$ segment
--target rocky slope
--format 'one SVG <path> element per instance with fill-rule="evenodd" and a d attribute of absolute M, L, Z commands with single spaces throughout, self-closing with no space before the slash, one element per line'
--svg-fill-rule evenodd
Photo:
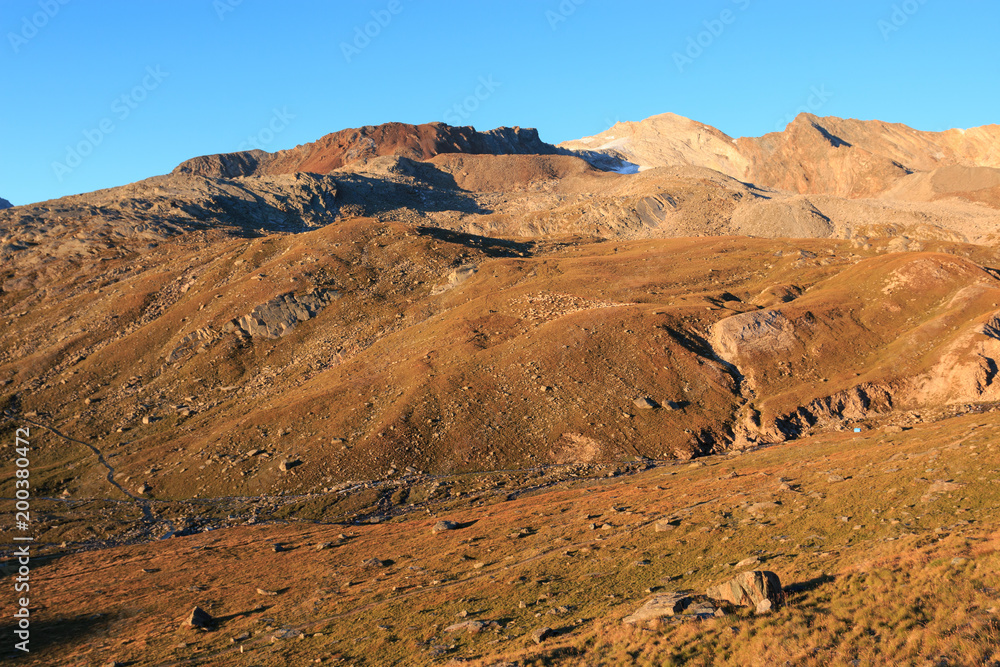
<path fill-rule="evenodd" d="M 944 242 L 928 243 L 925 251 L 886 255 L 845 242 L 718 238 L 605 242 L 570 237 L 527 241 L 493 239 L 436 228 L 358 218 L 295 233 L 210 237 L 200 230 L 154 244 L 143 243 L 7 269 L 0 306 L 8 325 L 0 336 L 0 381 L 7 410 L 38 414 L 115 453 L 115 468 L 131 489 L 157 498 L 316 491 L 343 479 L 394 477 L 408 469 L 438 472 L 520 467 L 546 462 L 617 460 L 623 456 L 682 458 L 800 437 L 807 432 L 892 419 L 898 410 L 932 410 L 997 400 L 995 370 L 1000 354 L 993 342 L 1000 287 L 990 268 L 1000 261 L 993 250 Z M 40 473 L 36 485 L 50 495 L 99 493 L 104 484 L 101 467 L 90 462 L 71 475 Z M 284 474 L 283 461 L 303 462 L 294 478 Z"/>
<path fill-rule="evenodd" d="M 765 187 L 804 194 L 827 194 L 845 197 L 862 198 L 880 195 L 908 175 L 949 167 L 1000 167 L 1000 125 L 942 132 L 921 132 L 900 124 L 800 114 L 784 131 L 757 137 L 732 138 L 713 128 L 673 114 L 664 114 L 636 123 L 619 123 L 600 135 L 560 144 L 563 149 L 604 152 L 644 168 L 685 165 L 708 167 L 737 179 Z"/>

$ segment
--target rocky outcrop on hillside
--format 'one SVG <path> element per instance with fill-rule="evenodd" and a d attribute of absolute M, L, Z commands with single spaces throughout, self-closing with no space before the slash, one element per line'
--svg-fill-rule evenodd
<path fill-rule="evenodd" d="M 175 168 L 174 173 L 188 173 L 207 177 L 228 178 L 243 176 L 287 174 L 304 171 L 324 174 L 345 166 L 383 156 L 405 157 L 415 160 L 427 160 L 439 154 L 452 153 L 500 155 L 530 154 L 535 155 L 553 155 L 559 153 L 555 147 L 542 141 L 534 128 L 504 127 L 480 133 L 472 127 L 454 127 L 441 123 L 415 125 L 400 123 L 387 123 L 381 125 L 342 130 L 325 136 L 318 141 L 271 154 L 259 150 L 228 154 L 203 156 L 185 162 Z"/>
<path fill-rule="evenodd" d="M 333 290 L 322 289 L 314 290 L 307 294 L 297 295 L 291 293 L 278 296 L 264 304 L 258 306 L 250 313 L 226 325 L 225 330 L 229 332 L 239 329 L 252 337 L 279 338 L 287 334 L 300 322 L 307 321 L 313 317 L 334 299 L 339 298 L 339 293 Z"/>
<path fill-rule="evenodd" d="M 12 204 L 7 200 L 1 197 L 0 198 L 0 210 L 13 207 L 12 206 Z"/>
<path fill-rule="evenodd" d="M 303 231 L 333 222 L 338 212 L 337 183 L 328 176 L 300 173 L 248 179 L 216 179 L 184 174 L 155 177 L 126 186 L 17 207 L 0 212 L 0 259 L 13 265 L 31 265 L 40 256 L 71 258 L 87 256 L 113 248 L 145 248 L 181 234 L 197 231 L 239 236 L 253 236 L 263 233 Z"/>

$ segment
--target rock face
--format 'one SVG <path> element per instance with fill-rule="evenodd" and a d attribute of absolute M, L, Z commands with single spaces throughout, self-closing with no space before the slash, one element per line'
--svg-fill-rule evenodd
<path fill-rule="evenodd" d="M 784 602 L 785 597 L 779 578 L 775 573 L 768 571 L 749 571 L 741 573 L 735 577 L 707 591 L 707 595 L 714 599 L 722 600 L 738 606 L 750 606 L 755 608 L 758 613 L 765 613 L 781 606 Z"/>
<path fill-rule="evenodd" d="M 290 293 L 279 296 L 257 307 L 250 313 L 227 325 L 226 330 L 232 331 L 238 328 L 252 337 L 260 337 L 272 339 L 279 338 L 287 334 L 300 322 L 309 320 L 333 300 L 339 297 L 339 293 L 332 290 L 318 290 L 310 294 L 296 295 Z"/>
<path fill-rule="evenodd" d="M 12 206 L 12 204 L 7 200 L 1 197 L 0 198 L 0 210 L 13 207 Z"/>
<path fill-rule="evenodd" d="M 748 172 L 750 164 L 734 143 L 731 137 L 712 127 L 672 113 L 666 113 L 649 118 L 640 122 L 619 122 L 606 131 L 594 136 L 559 144 L 560 148 L 576 151 L 593 151 L 598 154 L 612 155 L 643 169 L 664 166 L 684 165 L 709 168 L 734 177 Z M 596 164 L 593 156 L 585 153 L 584 158 Z"/>
<path fill-rule="evenodd" d="M 793 323 L 779 310 L 763 310 L 731 316 L 716 323 L 711 329 L 711 339 L 712 347 L 723 360 L 742 368 L 744 360 L 755 360 L 758 355 L 773 355 L 793 348 L 797 343 Z M 751 370 L 747 371 L 747 377 L 753 383 L 756 379 L 751 365 Z"/>
<path fill-rule="evenodd" d="M 387 123 L 381 125 L 342 130 L 328 135 L 315 142 L 271 154 L 259 150 L 228 154 L 202 156 L 182 163 L 173 172 L 217 178 L 287 174 L 299 172 L 327 173 L 353 163 L 362 162 L 382 156 L 404 157 L 416 160 L 427 160 L 439 154 L 456 153 L 502 155 L 520 154 L 553 155 L 559 152 L 554 146 L 541 141 L 535 128 L 503 127 L 481 133 L 470 127 L 454 127 L 441 123 L 417 125 L 398 123 Z"/>

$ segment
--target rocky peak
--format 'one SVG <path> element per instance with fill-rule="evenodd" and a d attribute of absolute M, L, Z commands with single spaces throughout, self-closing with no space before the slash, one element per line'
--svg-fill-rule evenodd
<path fill-rule="evenodd" d="M 734 139 L 712 127 L 674 114 L 661 114 L 636 123 L 618 123 L 602 134 L 560 144 L 561 148 L 573 151 L 599 167 L 598 156 L 611 156 L 631 162 L 639 169 L 684 166 L 707 167 L 744 182 L 802 194 L 827 194 L 853 198 L 878 197 L 912 174 L 955 166 L 1000 167 L 1000 125 L 926 133 L 898 123 L 818 116 L 801 112 L 783 131 Z"/>
<path fill-rule="evenodd" d="M 345 166 L 384 156 L 406 157 L 415 160 L 427 160 L 439 154 L 452 153 L 503 155 L 520 154 L 551 155 L 559 153 L 555 147 L 542 141 L 534 128 L 503 127 L 481 133 L 472 127 L 455 127 L 440 123 L 413 125 L 401 123 L 386 123 L 381 125 L 342 130 L 325 136 L 315 142 L 272 153 L 259 150 L 227 154 L 203 156 L 185 162 L 175 168 L 174 173 L 189 173 L 207 177 L 224 178 L 284 174 L 300 172 L 327 173 Z"/>

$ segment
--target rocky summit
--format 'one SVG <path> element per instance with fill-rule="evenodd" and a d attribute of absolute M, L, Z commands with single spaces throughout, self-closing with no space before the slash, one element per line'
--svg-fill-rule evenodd
<path fill-rule="evenodd" d="M 730 664 L 735 665 L 994 664 L 997 654 L 1000 529 L 994 516 L 1000 396 L 1000 126 L 923 133 L 899 124 L 800 115 L 783 132 L 735 139 L 710 126 L 668 113 L 555 146 L 531 129 L 389 124 L 337 131 L 295 149 L 196 156 L 163 175 L 118 187 L 15 207 L 0 199 L 0 397 L 7 460 L 19 461 L 18 437 L 30 440 L 33 548 L 45 604 L 31 614 L 43 636 L 21 664 L 420 665 Z M 0 495 L 17 498 L 18 476 L 0 480 Z"/>

